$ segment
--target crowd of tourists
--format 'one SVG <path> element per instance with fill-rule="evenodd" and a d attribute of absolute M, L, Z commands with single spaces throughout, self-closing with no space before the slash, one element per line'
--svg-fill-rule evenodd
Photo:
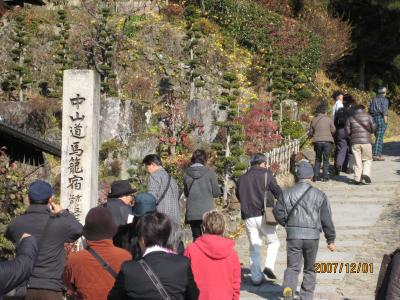
<path fill-rule="evenodd" d="M 387 91 L 385 87 L 378 89 L 378 95 L 372 99 L 367 112 L 365 106 L 361 104 L 357 104 L 353 97 L 349 94 L 345 95 L 341 92 L 335 92 L 333 96 L 335 103 L 332 109 L 332 113 L 331 117 L 327 116 L 327 104 L 320 104 L 316 110 L 316 115 L 311 122 L 309 131 L 309 135 L 312 139 L 315 153 L 314 175 L 313 180 L 327 182 L 330 178 L 330 167 L 329 160 L 333 148 L 335 148 L 334 155 L 334 164 L 333 173 L 339 176 L 341 172 L 354 173 L 354 179 L 349 183 L 358 185 L 371 184 L 371 171 L 372 161 L 385 161 L 382 155 L 384 135 L 387 127 L 388 119 L 388 109 L 389 101 L 385 96 Z M 371 134 L 375 134 L 375 142 L 372 146 Z M 321 175 L 321 163 L 323 166 Z"/>
<path fill-rule="evenodd" d="M 240 298 L 242 271 L 234 241 L 224 236 L 226 225 L 224 215 L 214 208 L 214 203 L 221 193 L 216 174 L 207 165 L 207 153 L 203 150 L 195 150 L 189 167 L 185 170 L 183 181 L 186 204 L 185 214 L 181 217 L 180 202 L 181 194 L 176 180 L 164 168 L 160 157 L 154 154 L 147 155 L 142 161 L 148 172 L 147 191 L 138 193 L 128 180 L 119 180 L 112 183 L 107 202 L 91 209 L 87 214 L 83 225 L 66 209 L 61 208 L 55 201 L 53 188 L 45 181 L 37 180 L 30 185 L 28 195 L 30 204 L 25 213 L 12 220 L 6 230 L 5 236 L 17 246 L 16 259 L 0 263 L 0 298 L 37 300 L 86 299 L 100 300 L 105 299 L 207 299 L 224 300 Z M 338 173 L 345 169 L 351 153 L 355 158 L 355 181 L 370 183 L 370 163 L 366 162 L 371 146 L 370 134 L 387 123 L 387 109 L 383 89 L 370 105 L 371 116 L 349 98 L 343 105 L 343 95 L 337 93 L 333 119 L 326 116 L 326 107 L 319 106 L 317 117 L 312 121 L 310 130 L 317 154 L 314 168 L 305 158 L 297 163 L 296 172 L 297 181 L 291 188 L 281 189 L 263 153 L 252 155 L 249 170 L 237 179 L 236 195 L 240 203 L 242 217 L 249 243 L 250 281 L 256 286 L 277 278 L 275 266 L 280 244 L 277 234 L 277 225 L 283 226 L 286 231 L 286 245 L 287 265 L 282 286 L 284 299 L 295 299 L 299 274 L 303 267 L 303 279 L 298 297 L 303 300 L 313 299 L 316 282 L 314 267 L 319 247 L 320 233 L 324 233 L 327 248 L 334 252 L 336 234 L 329 201 L 326 194 L 312 184 L 320 178 L 321 157 L 324 159 L 322 180 L 327 180 L 329 175 L 329 153 L 336 142 L 335 168 Z M 400 299 L 400 251 L 393 254 L 392 263 L 381 286 L 379 299 Z M 190 226 L 193 242 L 185 245 L 182 236 L 182 222 Z M 264 238 L 267 242 L 267 255 L 263 265 L 260 259 Z M 381 160 L 382 145 L 374 145 L 374 158 Z M 76 249 L 66 252 L 67 243 L 75 243 Z M 384 129 L 378 129 L 376 135 L 383 135 Z M 382 136 L 377 138 L 377 143 L 382 142 Z M 386 107 L 378 116 L 378 110 Z"/>

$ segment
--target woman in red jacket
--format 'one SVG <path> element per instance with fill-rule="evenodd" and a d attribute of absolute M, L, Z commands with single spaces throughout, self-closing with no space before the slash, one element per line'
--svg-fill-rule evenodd
<path fill-rule="evenodd" d="M 225 227 L 225 223 L 223 215 L 216 211 L 212 211 L 205 214 L 203 218 L 203 226 L 204 234 L 193 243 L 187 247 L 185 254 L 190 260 L 195 281 L 200 291 L 199 300 L 208 300 L 212 299 L 219 300 L 234 300 L 239 299 L 240 295 L 241 269 L 237 253 L 234 249 L 234 241 L 223 237 Z"/>

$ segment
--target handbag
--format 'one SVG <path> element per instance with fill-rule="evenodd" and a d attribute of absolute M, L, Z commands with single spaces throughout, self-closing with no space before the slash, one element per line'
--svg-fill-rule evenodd
<path fill-rule="evenodd" d="M 27 292 L 27 285 L 28 281 L 25 281 L 17 287 L 12 290 L 5 295 L 4 294 L 4 299 L 25 299 Z M 41 237 L 38 243 L 38 252 L 36 259 L 39 257 L 40 251 L 42 249 L 43 243 L 49 227 L 50 227 L 50 225 L 54 219 L 54 217 L 50 216 L 45 226 Z M 36 260 L 33 268 L 32 273 L 36 264 Z"/>
<path fill-rule="evenodd" d="M 267 186 L 268 182 L 268 170 L 267 172 L 266 170 L 264 180 L 265 178 L 265 189 L 263 202 L 264 208 L 264 216 L 266 224 L 271 225 L 277 225 L 278 223 L 273 213 L 273 207 L 268 207 L 266 206 L 267 200 L 268 190 Z M 274 200 L 274 206 L 275 204 L 275 198 Z"/>
<path fill-rule="evenodd" d="M 150 279 L 164 300 L 171 300 L 171 298 L 165 289 L 165 288 L 157 276 L 147 263 L 142 259 L 138 261 L 140 262 L 139 263 Z"/>

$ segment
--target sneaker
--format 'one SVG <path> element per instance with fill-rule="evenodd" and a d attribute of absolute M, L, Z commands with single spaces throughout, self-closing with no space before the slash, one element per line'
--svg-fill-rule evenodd
<path fill-rule="evenodd" d="M 323 179 L 322 177 L 322 182 L 328 182 L 330 179 L 328 177 L 324 177 Z"/>
<path fill-rule="evenodd" d="M 273 271 L 269 268 L 265 267 L 263 271 L 263 272 L 267 277 L 271 279 L 275 279 L 277 278 Z"/>
<path fill-rule="evenodd" d="M 362 180 L 366 181 L 365 182 L 365 183 L 369 184 L 373 183 L 372 182 L 370 177 L 366 175 L 362 175 Z"/>
<path fill-rule="evenodd" d="M 336 166 L 335 169 L 335 175 L 338 176 L 339 176 L 341 171 L 342 171 L 342 167 L 340 166 Z"/>
<path fill-rule="evenodd" d="M 284 300 L 293 300 L 293 292 L 291 288 L 289 287 L 285 287 L 287 288 L 284 288 L 283 292 L 283 296 Z"/>
<path fill-rule="evenodd" d="M 353 179 L 354 180 L 352 180 L 348 183 L 355 185 L 363 185 L 365 184 L 361 181 L 357 181 Z"/>
<path fill-rule="evenodd" d="M 315 176 L 314 176 L 312 180 L 314 182 L 320 181 L 320 178 Z"/>

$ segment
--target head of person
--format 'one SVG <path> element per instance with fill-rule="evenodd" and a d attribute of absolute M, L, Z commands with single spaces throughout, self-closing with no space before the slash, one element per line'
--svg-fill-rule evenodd
<path fill-rule="evenodd" d="M 152 194 L 145 192 L 144 193 L 140 193 L 136 195 L 135 196 L 135 202 L 132 211 L 134 216 L 136 217 L 140 217 L 146 214 L 152 213 L 156 212 L 157 202 L 157 200 Z"/>
<path fill-rule="evenodd" d="M 208 234 L 219 235 L 223 235 L 223 234 L 225 230 L 225 221 L 224 217 L 221 212 L 215 211 L 209 211 L 211 212 L 206 212 L 203 216 L 203 228 L 205 233 Z"/>
<path fill-rule="evenodd" d="M 147 214 L 141 217 L 138 222 L 136 227 L 138 235 L 139 244 L 143 254 L 145 251 L 145 249 L 156 246 L 167 248 L 168 244 L 168 240 L 171 232 L 171 222 L 168 216 L 162 213 L 156 212 L 151 214 Z"/>
<path fill-rule="evenodd" d="M 338 100 L 343 102 L 344 96 L 344 94 L 340 91 L 335 91 L 332 96 L 335 101 L 339 101 Z"/>
<path fill-rule="evenodd" d="M 191 163 L 194 164 L 198 163 L 204 165 L 205 165 L 208 159 L 207 154 L 204 150 L 200 149 L 198 149 L 194 151 L 191 158 Z"/>
<path fill-rule="evenodd" d="M 327 107 L 325 103 L 321 103 L 321 104 L 317 106 L 316 110 L 316 114 L 326 114 L 327 110 Z"/>
<path fill-rule="evenodd" d="M 143 164 L 145 165 L 146 169 L 150 174 L 158 170 L 162 167 L 162 163 L 161 159 L 158 155 L 154 154 L 150 154 L 146 156 L 145 156 L 143 160 Z"/>
<path fill-rule="evenodd" d="M 119 181 L 114 181 L 111 185 L 111 190 L 109 194 L 108 193 L 108 198 L 117 198 L 124 202 L 124 203 L 128 205 L 132 205 L 134 201 L 134 199 L 132 195 L 137 191 L 136 189 L 132 188 L 128 180 L 117 180 Z"/>
<path fill-rule="evenodd" d="M 366 107 L 364 105 L 360 104 L 355 107 L 355 112 L 360 112 L 365 111 Z"/>
<path fill-rule="evenodd" d="M 354 97 L 350 94 L 346 94 L 345 96 L 344 94 L 344 100 L 343 102 L 345 107 L 347 107 L 354 106 L 356 101 L 355 101 Z"/>
<path fill-rule="evenodd" d="M 256 153 L 251 157 L 250 164 L 252 166 L 257 166 L 265 168 L 267 167 L 267 159 L 265 155 L 261 153 Z"/>
<path fill-rule="evenodd" d="M 298 167 L 297 165 L 297 170 L 296 175 L 298 180 L 310 180 L 312 179 L 314 175 L 314 171 L 313 168 L 309 162 L 305 160 L 301 160 L 299 163 Z"/>
<path fill-rule="evenodd" d="M 30 204 L 39 204 L 46 205 L 55 200 L 53 198 L 54 192 L 54 191 L 52 187 L 48 182 L 41 180 L 36 180 L 29 186 L 28 195 L 29 200 Z"/>
<path fill-rule="evenodd" d="M 387 88 L 382 86 L 382 88 L 381 86 L 378 90 L 378 94 L 381 95 L 385 96 L 387 92 Z"/>
<path fill-rule="evenodd" d="M 83 228 L 83 235 L 87 240 L 92 241 L 96 241 L 109 239 L 113 238 L 117 231 L 117 226 L 113 219 L 111 211 L 108 209 L 100 206 L 90 209 L 85 219 L 85 224 Z"/>

